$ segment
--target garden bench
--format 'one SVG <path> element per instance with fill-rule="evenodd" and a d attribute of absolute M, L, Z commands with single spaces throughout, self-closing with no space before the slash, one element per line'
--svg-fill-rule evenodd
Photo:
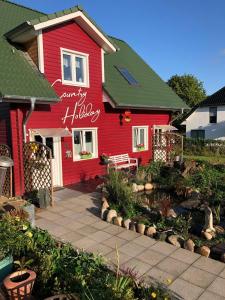
<path fill-rule="evenodd" d="M 111 156 L 109 158 L 109 163 L 108 168 L 115 168 L 116 170 L 119 169 L 127 168 L 136 167 L 137 170 L 138 168 L 138 159 L 136 158 L 130 158 L 128 154 L 119 154 L 121 155 L 117 155 Z"/>

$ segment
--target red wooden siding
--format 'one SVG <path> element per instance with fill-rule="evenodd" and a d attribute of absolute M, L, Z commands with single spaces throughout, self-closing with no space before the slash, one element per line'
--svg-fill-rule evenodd
<path fill-rule="evenodd" d="M 11 141 L 10 124 L 10 105 L 6 103 L 1 103 L 0 106 L 0 144 L 5 144 L 9 146 L 11 146 Z"/>
<path fill-rule="evenodd" d="M 120 124 L 120 113 L 124 114 L 124 110 L 115 110 L 107 103 L 103 103 L 101 53 L 101 49 L 75 22 L 69 22 L 47 30 L 43 32 L 45 75 L 50 83 L 54 83 L 56 80 L 61 80 L 61 61 L 60 48 L 64 48 L 85 53 L 89 55 L 89 74 L 90 88 L 81 88 L 80 92 L 88 92 L 84 103 L 86 108 L 92 106 L 92 111 L 100 110 L 100 115 L 96 122 L 91 123 L 91 117 L 81 118 L 75 118 L 71 125 L 71 119 L 67 119 L 64 124 L 62 119 L 68 107 L 70 114 L 74 111 L 74 106 L 79 99 L 77 96 L 68 97 L 61 97 L 64 93 L 78 93 L 80 87 L 65 85 L 58 81 L 53 85 L 56 91 L 61 98 L 61 102 L 51 106 L 38 106 L 32 114 L 26 129 L 45 128 L 63 128 L 68 127 L 71 131 L 71 128 L 84 128 L 93 127 L 98 128 L 98 155 L 104 152 L 114 154 L 121 154 L 128 153 L 131 157 L 135 157 L 139 158 L 140 163 L 147 163 L 152 157 L 151 148 L 152 126 L 158 124 L 168 124 L 171 115 L 167 112 L 132 110 L 131 123 L 126 123 L 123 119 L 123 125 Z M 66 158 L 66 150 L 72 150 L 72 137 L 62 138 L 62 156 L 63 184 L 66 185 L 90 178 L 105 172 L 105 167 L 100 164 L 99 158 L 73 162 L 73 158 Z M 15 180 L 17 194 L 21 189 L 21 171 L 17 168 L 21 168 L 20 164 L 22 139 L 22 114 L 20 110 L 13 110 L 11 113 L 11 121 L 13 140 L 13 153 L 16 161 Z M 144 152 L 132 153 L 132 126 L 137 126 L 140 125 L 149 125 L 149 150 Z M 20 126 L 16 123 L 20 121 Z"/>

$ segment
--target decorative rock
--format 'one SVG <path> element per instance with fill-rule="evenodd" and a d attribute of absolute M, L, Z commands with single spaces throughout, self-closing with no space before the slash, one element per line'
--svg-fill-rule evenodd
<path fill-rule="evenodd" d="M 188 240 L 184 242 L 184 249 L 188 250 L 192 252 L 194 252 L 195 243 L 190 239 L 188 239 Z"/>
<path fill-rule="evenodd" d="M 156 235 L 156 228 L 153 226 L 151 226 L 146 229 L 146 233 L 145 234 L 149 237 L 153 237 L 154 235 L 155 233 Z"/>
<path fill-rule="evenodd" d="M 167 212 L 167 217 L 169 217 L 176 218 L 177 216 L 176 212 L 172 209 L 169 209 Z"/>
<path fill-rule="evenodd" d="M 121 226 L 122 226 L 122 219 L 123 221 L 122 217 L 118 216 L 119 217 L 115 217 L 113 221 L 114 223 L 114 225 Z"/>
<path fill-rule="evenodd" d="M 216 225 L 214 227 L 216 231 L 216 233 L 220 234 L 224 234 L 225 232 L 225 230 L 222 226 Z"/>
<path fill-rule="evenodd" d="M 145 187 L 144 185 L 137 185 L 138 192 L 144 191 Z"/>
<path fill-rule="evenodd" d="M 113 209 L 109 210 L 108 214 L 107 215 L 106 221 L 109 223 L 111 223 L 113 219 L 113 218 L 117 217 L 117 213 L 116 210 L 111 210 Z"/>
<path fill-rule="evenodd" d="M 202 231 L 202 233 L 201 233 L 203 237 L 207 240 L 211 240 L 213 238 L 212 234 L 208 232 Z"/>
<path fill-rule="evenodd" d="M 152 183 L 146 183 L 144 188 L 145 188 L 146 191 L 152 190 L 154 187 Z"/>
<path fill-rule="evenodd" d="M 138 185 L 135 183 L 133 183 L 132 186 L 132 190 L 134 193 L 138 192 Z"/>
<path fill-rule="evenodd" d="M 106 220 L 108 213 L 109 210 L 107 209 L 102 209 L 101 212 L 101 218 L 102 220 Z"/>
<path fill-rule="evenodd" d="M 220 258 L 221 262 L 224 262 L 225 264 L 225 253 L 223 253 Z"/>
<path fill-rule="evenodd" d="M 135 222 L 133 222 L 131 221 L 130 225 L 130 229 L 131 231 L 135 231 L 136 233 L 136 226 Z"/>
<path fill-rule="evenodd" d="M 127 219 L 123 221 L 123 224 L 126 229 L 129 230 L 130 225 L 131 221 L 130 219 Z"/>
<path fill-rule="evenodd" d="M 102 209 L 108 209 L 109 207 L 108 201 L 105 199 L 102 203 Z"/>
<path fill-rule="evenodd" d="M 208 258 L 210 254 L 210 248 L 206 246 L 202 246 L 201 248 L 200 246 L 198 253 L 199 251 L 199 254 Z"/>
<path fill-rule="evenodd" d="M 141 234 L 144 234 L 145 230 L 145 226 L 146 228 L 145 224 L 139 223 L 137 225 L 137 232 Z"/>
<path fill-rule="evenodd" d="M 224 255 L 225 251 L 225 243 L 222 243 L 218 244 L 212 247 L 211 249 L 211 253 L 215 256 L 219 257 L 222 256 L 223 253 Z"/>
<path fill-rule="evenodd" d="M 179 241 L 177 241 L 181 238 L 177 235 L 170 235 L 168 238 L 168 242 L 173 245 L 177 247 L 181 247 L 181 245 Z"/>
<path fill-rule="evenodd" d="M 205 220 L 204 231 L 209 232 L 215 232 L 215 230 L 213 226 L 213 216 L 211 208 L 207 205 L 205 207 Z"/>
<path fill-rule="evenodd" d="M 161 241 L 166 241 L 167 237 L 167 232 L 156 232 L 156 239 L 157 239 Z"/>

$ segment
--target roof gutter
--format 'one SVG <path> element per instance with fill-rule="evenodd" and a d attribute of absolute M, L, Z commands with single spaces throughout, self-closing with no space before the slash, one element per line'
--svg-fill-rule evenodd
<path fill-rule="evenodd" d="M 9 95 L 1 95 L 0 102 L 4 102 L 17 103 L 25 104 L 30 103 L 30 99 L 35 97 L 27 96 Z M 59 102 L 61 100 L 58 98 L 48 98 L 40 97 L 36 97 L 35 98 L 39 105 L 40 104 L 54 104 Z"/>

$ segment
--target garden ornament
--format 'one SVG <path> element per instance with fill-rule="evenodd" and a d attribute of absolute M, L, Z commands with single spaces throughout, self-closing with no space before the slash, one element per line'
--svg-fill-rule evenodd
<path fill-rule="evenodd" d="M 207 232 L 215 232 L 215 228 L 213 226 L 213 216 L 211 208 L 206 204 L 205 207 L 205 220 L 204 231 Z"/>

